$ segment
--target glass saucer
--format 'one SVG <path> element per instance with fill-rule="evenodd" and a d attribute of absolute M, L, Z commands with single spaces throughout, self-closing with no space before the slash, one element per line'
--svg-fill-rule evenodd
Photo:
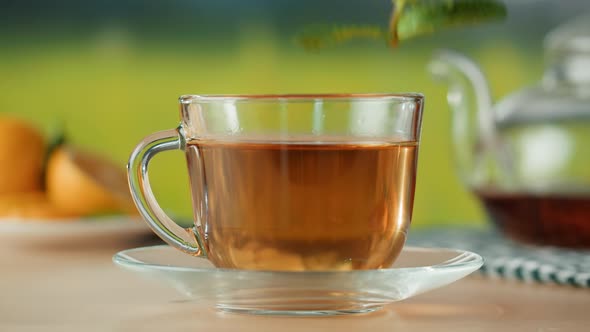
<path fill-rule="evenodd" d="M 379 309 L 389 303 L 402 300 L 413 296 L 448 284 L 464 277 L 482 266 L 483 260 L 479 255 L 465 251 L 449 249 L 405 247 L 393 266 L 389 268 L 370 270 L 340 271 L 315 271 L 289 272 L 224 269 L 215 268 L 208 260 L 191 256 L 165 245 L 126 250 L 118 253 L 113 257 L 113 261 L 118 265 L 151 278 L 170 284 L 190 299 L 209 303 L 224 311 L 258 314 L 281 315 L 333 315 L 371 312 Z"/>

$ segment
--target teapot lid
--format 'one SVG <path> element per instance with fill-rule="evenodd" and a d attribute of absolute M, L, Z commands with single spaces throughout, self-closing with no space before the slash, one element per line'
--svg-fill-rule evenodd
<path fill-rule="evenodd" d="M 545 47 L 548 66 L 545 71 L 541 84 L 523 90 L 504 99 L 496 105 L 496 120 L 499 126 L 508 126 L 520 123 L 555 121 L 578 119 L 590 119 L 590 15 L 584 15 L 555 28 L 545 37 Z"/>
<path fill-rule="evenodd" d="M 545 37 L 545 47 L 547 51 L 551 53 L 558 52 L 566 52 L 581 53 L 590 52 L 590 15 L 584 15 L 555 28 Z"/>
<path fill-rule="evenodd" d="M 576 85 L 585 84 L 590 91 L 590 15 L 584 15 L 559 26 L 548 34 L 545 39 L 545 46 L 547 59 L 549 67 L 544 78 L 544 83 L 550 85 Z"/>

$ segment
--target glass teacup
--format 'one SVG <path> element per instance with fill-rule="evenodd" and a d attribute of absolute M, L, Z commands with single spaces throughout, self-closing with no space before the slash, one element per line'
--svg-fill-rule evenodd
<path fill-rule="evenodd" d="M 421 94 L 332 94 L 328 95 L 303 95 L 209 96 L 187 95 L 180 98 L 181 123 L 177 129 L 163 131 L 147 136 L 136 148 L 129 159 L 128 172 L 132 196 L 141 214 L 154 232 L 169 244 L 191 255 L 207 257 L 216 267 L 263 270 L 342 270 L 375 269 L 390 266 L 401 251 L 405 241 L 412 213 L 423 102 Z M 157 152 L 180 149 L 186 153 L 194 213 L 194 227 L 185 229 L 170 219 L 158 205 L 150 187 L 147 169 L 149 161 Z"/>

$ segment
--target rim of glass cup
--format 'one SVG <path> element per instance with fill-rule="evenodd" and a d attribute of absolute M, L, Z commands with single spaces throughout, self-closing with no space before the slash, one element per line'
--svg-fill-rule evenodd
<path fill-rule="evenodd" d="M 385 101 L 389 100 L 403 102 L 415 101 L 424 99 L 424 95 L 420 93 L 408 92 L 410 93 L 334 93 L 302 94 L 226 94 L 205 94 L 201 95 L 193 94 L 187 94 L 179 97 L 179 102 L 182 104 L 209 102 L 230 101 L 234 102 L 241 101 L 274 102 L 280 101 L 299 102 L 306 102 L 315 101 L 319 99 L 324 100 L 376 100 Z"/>

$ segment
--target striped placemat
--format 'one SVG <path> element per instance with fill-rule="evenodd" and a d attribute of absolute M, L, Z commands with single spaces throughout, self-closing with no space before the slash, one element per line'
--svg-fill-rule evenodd
<path fill-rule="evenodd" d="M 551 283 L 579 287 L 590 288 L 590 251 L 569 250 L 551 247 L 539 247 L 519 244 L 512 241 L 491 230 L 464 228 L 442 228 L 440 229 L 418 230 L 411 231 L 408 241 L 409 245 L 425 247 L 441 247 L 461 249 L 476 252 L 484 258 L 485 263 L 480 270 L 481 274 L 491 277 L 522 280 L 531 283 Z"/>

